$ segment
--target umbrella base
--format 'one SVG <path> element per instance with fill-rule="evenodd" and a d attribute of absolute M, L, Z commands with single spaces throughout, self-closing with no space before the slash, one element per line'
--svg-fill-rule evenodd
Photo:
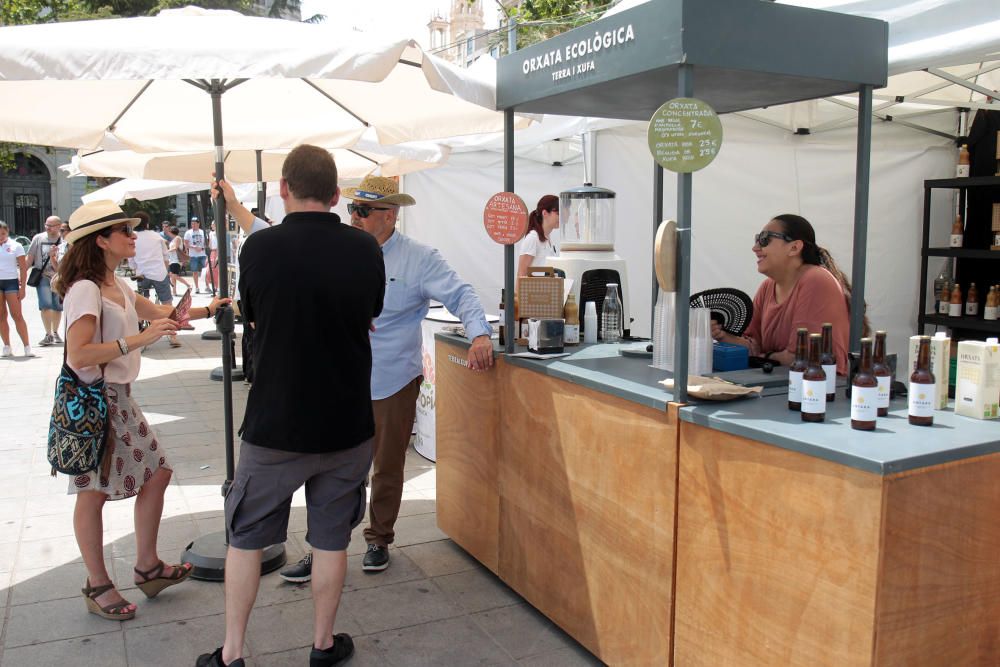
<path fill-rule="evenodd" d="M 210 330 L 202 333 L 201 338 L 203 340 L 222 340 L 222 334 L 217 330 Z"/>
<path fill-rule="evenodd" d="M 226 535 L 224 531 L 220 531 L 199 538 L 189 544 L 181 555 L 181 562 L 193 564 L 192 578 L 205 581 L 223 581 L 225 573 L 225 559 L 228 547 L 226 543 Z M 266 574 L 282 567 L 286 562 L 286 553 L 284 544 L 277 544 L 263 548 L 261 567 L 261 575 Z"/>
<path fill-rule="evenodd" d="M 224 381 L 223 367 L 220 366 L 212 370 L 210 374 L 210 379 L 219 382 Z M 231 381 L 243 381 L 245 377 L 242 369 L 238 367 L 231 369 Z"/>

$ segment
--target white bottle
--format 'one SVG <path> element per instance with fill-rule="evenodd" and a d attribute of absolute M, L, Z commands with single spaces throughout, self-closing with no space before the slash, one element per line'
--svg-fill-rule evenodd
<path fill-rule="evenodd" d="M 592 301 L 588 301 L 585 306 L 584 329 L 584 343 L 597 343 L 598 319 L 596 311 L 596 304 Z"/>

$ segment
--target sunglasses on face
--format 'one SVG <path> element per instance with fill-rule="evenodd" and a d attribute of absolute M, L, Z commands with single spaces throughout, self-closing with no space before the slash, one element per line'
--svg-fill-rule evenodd
<path fill-rule="evenodd" d="M 127 237 L 131 237 L 133 233 L 133 227 L 127 224 L 126 225 L 110 227 L 106 232 L 101 235 L 108 237 L 115 232 L 119 232 L 123 233 Z"/>
<path fill-rule="evenodd" d="M 352 215 L 356 213 L 360 218 L 365 219 L 374 211 L 382 211 L 391 210 L 388 208 L 381 208 L 350 203 L 347 206 L 348 213 Z"/>
<path fill-rule="evenodd" d="M 771 238 L 777 238 L 787 242 L 791 242 L 795 240 L 789 235 L 785 233 L 772 231 L 762 231 L 755 235 L 754 238 L 756 244 L 762 248 L 766 247 L 770 242 Z"/>

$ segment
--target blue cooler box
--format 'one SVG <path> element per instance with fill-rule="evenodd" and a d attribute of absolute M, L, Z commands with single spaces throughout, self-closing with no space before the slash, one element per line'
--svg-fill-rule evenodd
<path fill-rule="evenodd" d="M 717 372 L 721 372 L 748 369 L 749 365 L 749 350 L 744 346 L 719 342 L 714 342 L 713 349 L 713 370 Z"/>

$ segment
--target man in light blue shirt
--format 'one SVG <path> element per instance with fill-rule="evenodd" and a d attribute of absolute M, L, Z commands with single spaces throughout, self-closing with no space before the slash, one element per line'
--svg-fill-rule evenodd
<path fill-rule="evenodd" d="M 389 563 L 388 545 L 394 541 L 394 527 L 399 511 L 403 488 L 405 455 L 414 421 L 416 402 L 422 377 L 422 342 L 421 323 L 427 313 L 430 299 L 439 301 L 462 321 L 471 344 L 468 354 L 468 367 L 479 372 L 493 366 L 492 329 L 472 286 L 462 280 L 436 249 L 420 244 L 395 230 L 399 208 L 417 203 L 411 196 L 399 192 L 397 183 L 391 178 L 367 176 L 358 188 L 346 188 L 342 196 L 354 202 L 348 205 L 352 225 L 371 233 L 380 244 L 384 258 L 387 282 L 382 313 L 374 322 L 371 337 L 373 360 L 371 386 L 376 428 L 369 518 L 371 523 L 364 531 L 368 549 L 363 560 L 363 570 L 373 572 L 385 570 Z"/>

